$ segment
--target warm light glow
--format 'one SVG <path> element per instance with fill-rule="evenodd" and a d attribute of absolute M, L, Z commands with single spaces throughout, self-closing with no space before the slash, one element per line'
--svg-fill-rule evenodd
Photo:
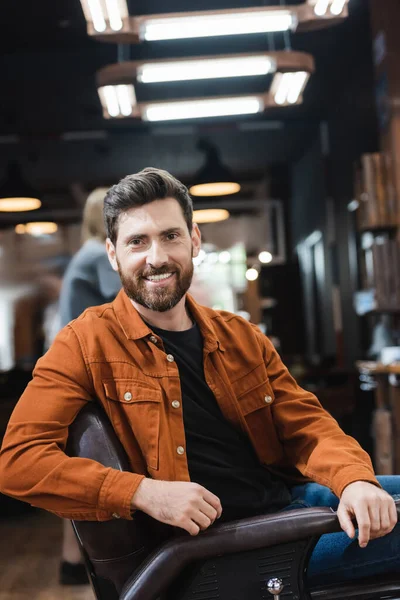
<path fill-rule="evenodd" d="M 206 256 L 206 252 L 202 249 L 201 248 L 197 257 L 193 257 L 192 261 L 195 266 L 199 266 L 204 260 Z"/>
<path fill-rule="evenodd" d="M 121 17 L 121 13 L 119 8 L 119 4 L 118 0 L 105 0 L 109 19 L 110 27 L 115 31 L 121 30 L 123 26 L 123 22 Z"/>
<path fill-rule="evenodd" d="M 100 0 L 87 0 L 88 7 L 90 12 L 90 16 L 93 24 L 94 29 L 98 32 L 104 32 L 106 29 L 106 24 L 100 2 Z"/>
<path fill-rule="evenodd" d="M 273 11 L 237 11 L 232 14 L 215 14 L 175 17 L 168 17 L 156 19 L 149 19 L 142 24 L 141 37 L 148 41 L 205 37 L 229 35 L 262 33 L 289 30 L 296 25 L 296 20 L 291 11 L 285 9 Z"/>
<path fill-rule="evenodd" d="M 123 20 L 129 17 L 129 13 L 126 0 L 81 0 L 82 6 L 86 21 L 92 23 L 94 30 L 99 33 L 106 31 L 108 25 L 114 31 L 120 31 L 123 27 Z"/>
<path fill-rule="evenodd" d="M 195 210 L 193 214 L 193 218 L 194 222 L 200 224 L 216 222 L 227 220 L 230 216 L 229 212 L 225 209 L 204 209 L 202 210 Z"/>
<path fill-rule="evenodd" d="M 293 105 L 298 102 L 310 76 L 308 72 L 302 71 L 294 72 L 277 73 L 274 78 L 271 88 L 271 92 L 274 98 L 275 103 L 281 106 L 289 104 Z"/>
<path fill-rule="evenodd" d="M 228 264 L 231 260 L 231 255 L 229 251 L 221 251 L 218 258 L 220 263 L 224 264 Z"/>
<path fill-rule="evenodd" d="M 33 236 L 48 235 L 54 233 L 58 230 L 57 224 L 53 222 L 31 222 L 24 224 L 18 224 L 15 228 L 16 233 L 21 234 L 29 234 Z"/>
<path fill-rule="evenodd" d="M 245 276 L 248 281 L 254 281 L 258 279 L 259 274 L 256 268 L 250 268 L 246 270 Z"/>
<path fill-rule="evenodd" d="M 117 91 L 117 95 L 121 114 L 125 116 L 131 116 L 133 107 L 136 103 L 136 99 L 133 86 L 131 85 L 117 85 L 116 87 Z"/>
<path fill-rule="evenodd" d="M 211 264 L 216 264 L 218 261 L 218 253 L 216 252 L 210 252 L 207 256 L 207 262 L 209 262 Z"/>
<path fill-rule="evenodd" d="M 331 14 L 338 16 L 342 13 L 347 2 L 347 0 L 333 0 L 330 10 Z"/>
<path fill-rule="evenodd" d="M 191 195 L 202 197 L 218 196 L 231 195 L 239 192 L 241 188 L 240 184 L 233 182 L 211 182 L 213 183 L 198 184 L 190 187 L 189 191 Z"/>
<path fill-rule="evenodd" d="M 261 263 L 266 264 L 270 263 L 273 259 L 273 255 L 269 252 L 267 251 L 261 251 L 258 257 Z"/>
<path fill-rule="evenodd" d="M 145 83 L 192 80 L 203 79 L 222 78 L 248 76 L 260 76 L 275 71 L 276 67 L 275 61 L 267 56 L 254 55 L 254 56 L 238 57 L 215 59 L 192 60 L 164 62 L 160 63 L 149 63 L 142 65 L 138 68 L 137 77 L 138 81 Z"/>
<path fill-rule="evenodd" d="M 101 102 L 106 115 L 110 117 L 128 117 L 132 115 L 134 106 L 136 105 L 136 97 L 133 85 L 120 84 L 122 85 L 111 85 L 102 87 L 98 90 Z"/>
<path fill-rule="evenodd" d="M 17 197 L 13 198 L 0 198 L 0 212 L 21 212 L 35 210 L 41 208 L 41 201 L 35 198 Z"/>
<path fill-rule="evenodd" d="M 254 96 L 240 97 L 183 101 L 156 103 L 148 104 L 143 111 L 143 119 L 149 121 L 159 121 L 201 118 L 250 114 L 255 114 L 263 110 L 263 103 L 260 97 Z"/>
<path fill-rule="evenodd" d="M 317 16 L 324 16 L 326 13 L 328 9 L 330 2 L 330 0 L 318 0 L 314 8 L 314 11 Z"/>

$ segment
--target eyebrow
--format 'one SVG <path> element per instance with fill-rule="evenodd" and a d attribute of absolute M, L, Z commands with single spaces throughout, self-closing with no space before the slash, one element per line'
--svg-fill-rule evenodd
<path fill-rule="evenodd" d="M 160 232 L 159 237 L 164 237 L 172 233 L 178 232 L 182 232 L 183 231 L 182 227 L 177 226 L 175 227 L 171 227 L 167 229 Z M 148 238 L 148 234 L 136 234 L 132 233 L 134 234 L 128 235 L 126 236 L 123 243 L 126 244 L 133 239 L 137 239 L 142 240 Z"/>

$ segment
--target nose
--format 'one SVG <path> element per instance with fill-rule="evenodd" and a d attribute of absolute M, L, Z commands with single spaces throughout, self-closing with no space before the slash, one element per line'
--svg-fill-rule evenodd
<path fill-rule="evenodd" d="M 147 264 L 155 268 L 159 268 L 168 262 L 168 256 L 163 247 L 161 243 L 153 242 L 148 252 L 146 260 Z"/>

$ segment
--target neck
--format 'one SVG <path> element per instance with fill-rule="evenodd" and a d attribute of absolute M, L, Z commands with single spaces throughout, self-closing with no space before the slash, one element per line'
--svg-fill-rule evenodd
<path fill-rule="evenodd" d="M 186 296 L 184 296 L 175 307 L 165 312 L 158 312 L 145 307 L 131 300 L 131 303 L 145 321 L 151 325 L 158 328 L 170 331 L 183 331 L 191 328 L 192 324 L 192 320 L 190 317 L 186 308 Z"/>

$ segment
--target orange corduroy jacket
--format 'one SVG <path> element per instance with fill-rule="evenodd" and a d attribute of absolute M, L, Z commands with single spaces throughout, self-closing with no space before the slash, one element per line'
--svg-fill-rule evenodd
<path fill-rule="evenodd" d="M 37 363 L 33 377 L 12 414 L 0 453 L 0 489 L 4 493 L 70 519 L 106 520 L 116 517 L 131 519 L 131 499 L 144 476 L 165 480 L 189 481 L 179 373 L 173 357 L 165 353 L 162 342 L 142 320 L 122 290 L 113 303 L 88 309 L 59 333 L 51 348 Z M 270 341 L 259 329 L 234 314 L 201 307 L 188 295 L 188 308 L 199 326 L 204 340 L 204 371 L 206 380 L 227 420 L 248 436 L 261 463 L 287 480 L 298 482 L 307 478 L 328 486 L 339 496 L 346 485 L 358 479 L 377 484 L 369 457 L 354 440 L 343 433 L 336 422 L 321 406 L 315 396 L 299 387 L 290 375 Z M 99 402 L 105 410 L 128 455 L 133 472 L 120 472 L 88 459 L 67 457 L 65 452 L 69 426 L 87 402 Z"/>

